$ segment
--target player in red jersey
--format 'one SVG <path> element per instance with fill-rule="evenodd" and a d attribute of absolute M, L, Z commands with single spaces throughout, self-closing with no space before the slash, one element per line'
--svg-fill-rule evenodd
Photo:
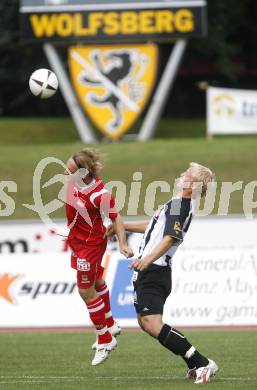
<path fill-rule="evenodd" d="M 86 304 L 91 320 L 95 327 L 97 335 L 96 351 L 94 359 L 92 361 L 92 365 L 97 365 L 103 362 L 107 358 L 109 354 L 116 346 L 117 342 L 114 336 L 120 333 L 120 328 L 117 323 L 113 320 L 110 304 L 109 293 L 108 288 L 103 278 L 103 269 L 101 265 L 102 258 L 106 249 L 107 239 L 105 234 L 106 230 L 102 217 L 103 215 L 110 218 L 117 234 L 121 253 L 127 257 L 134 255 L 131 249 L 127 246 L 123 223 L 119 214 L 115 209 L 115 201 L 98 176 L 102 168 L 99 155 L 97 151 L 87 148 L 74 154 L 67 162 L 67 169 L 66 174 L 72 174 L 67 190 L 66 211 L 68 226 L 70 230 L 67 241 L 72 251 L 71 260 L 71 267 L 77 270 L 77 283 L 80 296 Z"/>

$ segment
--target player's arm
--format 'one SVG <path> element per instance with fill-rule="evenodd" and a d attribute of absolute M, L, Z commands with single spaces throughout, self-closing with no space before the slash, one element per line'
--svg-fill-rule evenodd
<path fill-rule="evenodd" d="M 124 223 L 124 227 L 125 231 L 137 233 L 144 233 L 147 227 L 149 222 L 147 221 L 141 221 L 137 222 L 132 222 Z M 110 224 L 107 228 L 106 233 L 106 237 L 109 239 L 116 233 L 115 228 L 113 224 Z"/>
<path fill-rule="evenodd" d="M 144 233 L 149 223 L 149 221 L 140 221 L 136 222 L 130 222 L 124 223 L 124 227 L 126 231 L 130 232 L 139 233 Z"/>
<path fill-rule="evenodd" d="M 115 200 L 109 192 L 106 192 L 94 200 L 96 204 L 104 214 L 107 218 L 111 219 L 113 228 L 114 229 L 118 239 L 120 251 L 124 256 L 129 257 L 133 257 L 133 252 L 127 244 L 125 231 L 124 224 L 120 215 L 117 211 L 115 207 Z M 109 237 L 108 236 L 105 232 L 105 237 Z"/>
<path fill-rule="evenodd" d="M 165 254 L 170 248 L 177 240 L 183 241 L 182 227 L 183 225 L 184 219 L 182 215 L 181 205 L 181 201 L 179 200 L 177 201 L 173 201 L 173 205 L 177 213 L 171 212 L 175 210 L 171 209 L 172 202 L 168 203 L 165 213 L 165 218 L 166 220 L 162 240 L 153 249 L 148 255 L 141 259 L 135 259 L 130 266 L 131 270 L 133 268 L 141 271 L 145 270 L 148 266 Z"/>
<path fill-rule="evenodd" d="M 169 235 L 165 235 L 159 244 L 156 245 L 153 249 L 148 255 L 141 259 L 135 259 L 128 268 L 132 269 L 133 268 L 137 270 L 142 271 L 144 270 L 151 264 L 165 254 L 170 248 L 173 244 L 175 240 L 176 239 Z"/>
<path fill-rule="evenodd" d="M 131 257 L 133 256 L 133 252 L 129 246 L 127 244 L 126 235 L 125 233 L 124 224 L 121 217 L 119 213 L 118 212 L 116 218 L 112 221 L 113 227 L 116 233 L 118 239 L 120 251 L 123 255 L 127 257 Z"/>

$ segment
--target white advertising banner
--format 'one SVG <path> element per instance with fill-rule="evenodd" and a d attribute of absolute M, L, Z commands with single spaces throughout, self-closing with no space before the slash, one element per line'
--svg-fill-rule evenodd
<path fill-rule="evenodd" d="M 56 222 L 54 227 L 49 228 L 48 226 L 41 222 L 17 222 L 0 223 L 0 254 L 21 253 L 60 253 L 69 251 L 66 242 L 69 231 L 64 221 Z M 134 234 L 129 236 L 129 240 L 133 242 L 135 248 L 139 241 L 140 235 Z M 115 242 L 108 244 L 111 250 L 118 248 Z"/>
<path fill-rule="evenodd" d="M 207 90 L 207 131 L 209 135 L 216 134 L 252 134 L 257 133 L 257 91 L 242 90 L 223 88 L 209 87 Z"/>
<path fill-rule="evenodd" d="M 14 221 L 16 222 L 0 223 L 0 254 L 17 253 L 44 253 L 63 252 L 67 250 L 65 239 L 68 233 L 68 230 L 64 221 L 55 224 L 55 228 L 51 228 L 39 221 L 32 221 L 26 222 Z"/>
<path fill-rule="evenodd" d="M 250 249 L 243 248 L 239 246 L 236 248 L 228 248 L 224 249 L 210 248 L 187 249 L 181 247 L 174 262 L 173 273 L 173 290 L 166 303 L 164 319 L 169 323 L 179 326 L 206 326 L 257 325 L 257 247 Z"/>
<path fill-rule="evenodd" d="M 235 248 L 218 249 L 214 248 L 199 248 L 192 249 L 180 247 L 174 259 L 173 274 L 173 291 L 165 303 L 164 320 L 172 326 L 224 326 L 257 325 L 257 247 L 250 249 L 239 247 Z M 112 255 L 107 274 L 107 281 L 111 289 L 112 310 L 115 317 L 123 324 L 130 326 L 137 325 L 133 303 L 132 272 L 128 270 L 129 261 L 123 259 L 117 252 Z"/>
<path fill-rule="evenodd" d="M 164 318 L 166 322 L 176 326 L 196 326 L 257 325 L 257 247 L 249 249 L 238 247 L 236 248 L 180 248 L 175 256 L 173 271 L 173 290 L 165 305 Z M 2 255 L 0 261 L 0 327 L 86 326 L 91 325 L 86 308 L 77 292 L 75 271 L 69 267 L 69 254 L 62 254 L 34 254 Z M 107 253 L 105 261 L 108 265 L 106 280 L 109 287 L 113 314 L 122 326 L 137 326 L 135 311 L 133 305 L 133 289 L 131 281 L 132 273 L 128 268 L 130 262 L 115 251 Z"/>
<path fill-rule="evenodd" d="M 257 245 L 256 235 L 257 227 L 257 218 L 251 219 L 247 219 L 244 216 L 240 217 L 195 217 L 184 242 L 183 247 L 189 246 L 190 248 L 199 246 L 206 247 L 228 247 L 232 248 L 237 246 L 239 242 L 241 246 L 249 247 Z M 0 254 L 21 253 L 60 253 L 68 251 L 66 243 L 66 239 L 68 232 L 64 221 L 56 223 L 56 229 L 50 229 L 41 222 L 13 222 L 0 224 Z M 136 252 L 140 242 L 141 234 L 129 234 L 128 239 L 129 243 Z M 108 249 L 111 251 L 117 250 L 117 242 L 115 241 L 108 244 Z"/>
<path fill-rule="evenodd" d="M 173 264 L 173 290 L 165 305 L 164 320 L 175 326 L 198 326 L 257 325 L 257 243 L 256 239 L 257 221 L 243 218 L 196 218 L 192 224 L 183 244 L 176 253 Z M 76 272 L 70 268 L 70 252 L 62 252 L 59 247 L 52 252 L 42 246 L 43 253 L 26 253 L 0 254 L 0 327 L 69 326 L 88 326 L 90 322 L 86 308 L 77 292 L 76 283 Z M 109 287 L 113 314 L 122 326 L 137 326 L 135 311 L 133 305 L 133 288 L 131 283 L 132 273 L 128 268 L 130 261 L 125 259 L 117 250 L 117 242 L 110 242 L 103 262 L 107 266 L 106 279 Z M 131 234 L 128 241 L 136 252 L 141 238 L 141 234 Z M 21 238 L 25 232 L 21 230 Z"/>
<path fill-rule="evenodd" d="M 2 255 L 0 259 L 0 327 L 68 326 L 83 325 L 89 325 L 89 320 L 87 310 L 77 292 L 76 283 L 76 271 L 70 268 L 69 262 L 70 254 L 28 254 Z"/>

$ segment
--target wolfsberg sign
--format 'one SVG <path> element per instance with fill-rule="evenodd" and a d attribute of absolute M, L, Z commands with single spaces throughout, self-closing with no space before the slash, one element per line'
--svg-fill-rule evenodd
<path fill-rule="evenodd" d="M 21 14 L 22 36 L 26 40 L 44 41 L 83 40 L 87 42 L 142 41 L 148 40 L 161 41 L 184 37 L 204 35 L 206 31 L 206 12 L 205 1 L 201 0 L 162 1 L 144 0 L 131 0 L 123 1 L 114 0 L 110 2 L 106 0 L 92 0 L 88 1 L 82 0 L 21 0 Z"/>

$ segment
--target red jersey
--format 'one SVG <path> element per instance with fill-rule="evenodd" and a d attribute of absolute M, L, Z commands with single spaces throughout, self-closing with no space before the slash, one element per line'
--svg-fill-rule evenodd
<path fill-rule="evenodd" d="M 70 231 L 68 238 L 68 241 L 75 238 L 80 240 L 89 245 L 100 245 L 107 240 L 104 237 L 106 229 L 103 224 L 103 216 L 109 217 L 112 221 L 116 219 L 117 215 L 115 208 L 115 202 L 112 196 L 105 187 L 102 181 L 98 178 L 96 178 L 88 185 L 81 188 L 73 181 L 69 182 L 67 190 L 66 210 L 66 214 Z"/>

